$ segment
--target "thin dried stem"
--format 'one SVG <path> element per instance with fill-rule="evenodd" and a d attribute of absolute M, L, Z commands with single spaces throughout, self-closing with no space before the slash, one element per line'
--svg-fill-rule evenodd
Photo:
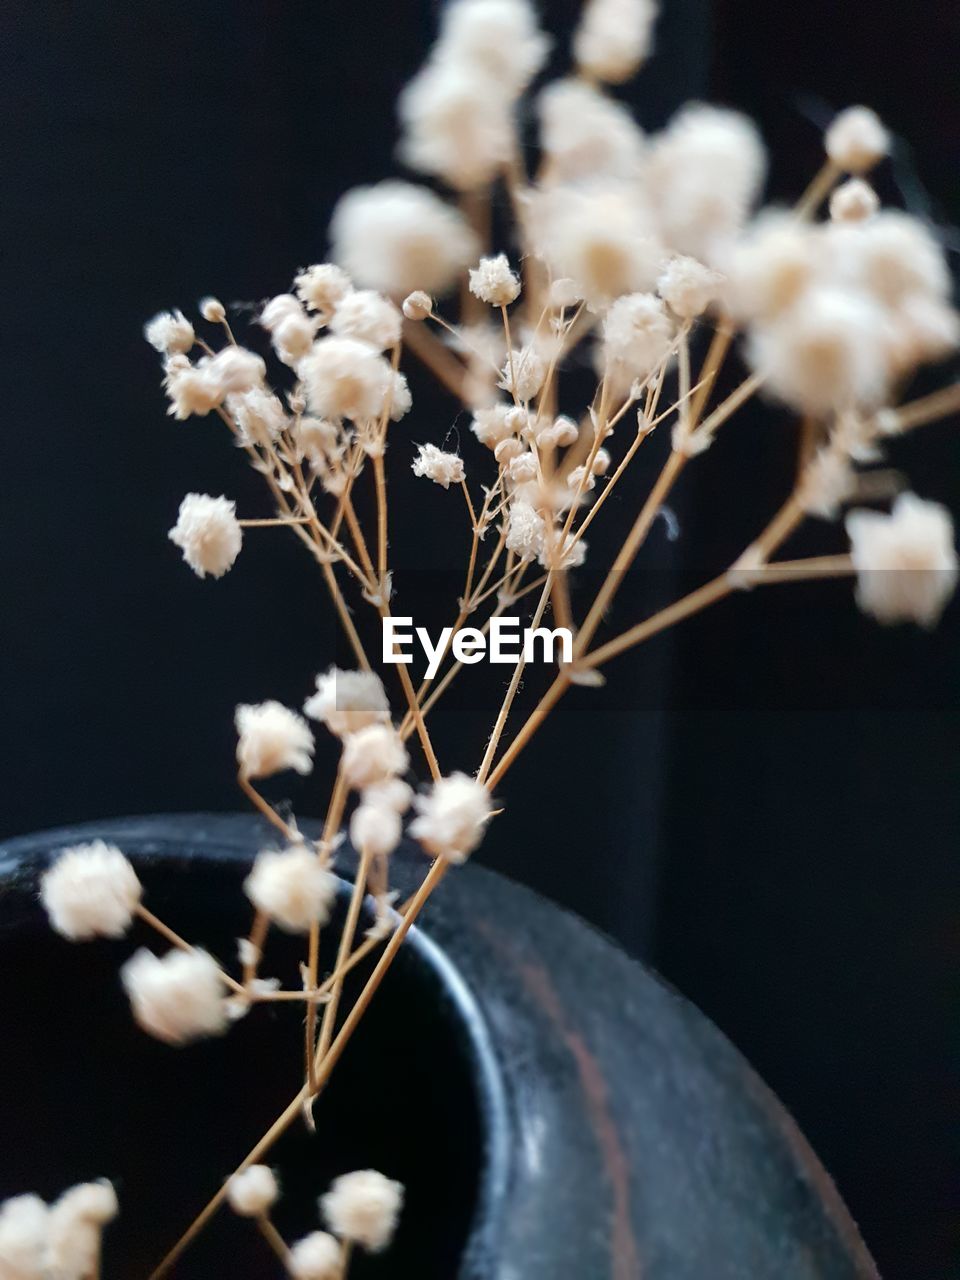
<path fill-rule="evenodd" d="M 298 842 L 300 838 L 299 833 L 285 821 L 253 785 L 249 778 L 241 770 L 238 774 L 238 783 L 241 789 L 251 802 L 263 815 L 274 826 L 283 834 L 285 839 L 292 843 Z"/>
<path fill-rule="evenodd" d="M 141 920 L 152 928 L 169 943 L 177 949 L 190 953 L 196 952 L 197 948 L 187 941 L 141 903 L 137 903 L 135 913 Z M 222 967 L 218 965 L 221 978 L 225 985 L 236 994 L 241 995 L 245 994 L 244 986 L 231 977 Z"/>
<path fill-rule="evenodd" d="M 265 1213 L 257 1216 L 256 1221 L 258 1228 L 272 1250 L 284 1266 L 285 1270 L 289 1270 L 290 1262 L 290 1252 L 285 1242 L 267 1214 Z"/>
<path fill-rule="evenodd" d="M 814 216 L 837 182 L 842 176 L 842 171 L 832 160 L 827 159 L 810 183 L 795 207 L 795 216 L 799 219 L 808 219 Z"/>
<path fill-rule="evenodd" d="M 320 1089 L 333 1071 L 369 1004 L 390 968 L 408 932 L 445 874 L 449 864 L 438 859 L 431 867 L 419 889 L 415 894 L 358 999 L 322 1061 L 317 1064 L 315 1087 Z M 301 1114 L 304 1101 L 310 1096 L 309 1086 L 304 1085 L 236 1169 L 234 1175 L 259 1162 Z M 227 1195 L 227 1183 L 224 1183 L 147 1279 L 159 1280 L 166 1275 L 224 1203 Z"/>
<path fill-rule="evenodd" d="M 477 773 L 477 780 L 482 783 L 486 781 L 504 729 L 525 668 L 525 658 L 521 653 L 502 703 L 480 767 Z M 532 622 L 532 628 L 538 628 L 551 593 L 550 575 L 548 573 Z"/>

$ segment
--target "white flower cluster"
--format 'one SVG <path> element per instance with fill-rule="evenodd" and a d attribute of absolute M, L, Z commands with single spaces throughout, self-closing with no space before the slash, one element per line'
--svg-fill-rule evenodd
<path fill-rule="evenodd" d="M 131 864 L 118 848 L 101 840 L 64 849 L 41 879 L 41 899 L 52 927 L 66 938 L 77 941 L 100 937 L 119 938 L 127 932 L 141 900 L 142 886 Z"/>
<path fill-rule="evenodd" d="M 455 453 L 444 452 L 430 443 L 418 446 L 418 452 L 411 466 L 416 476 L 428 478 L 447 490 L 451 484 L 459 484 L 465 479 L 465 471 L 462 459 Z"/>
<path fill-rule="evenodd" d="M 242 529 L 237 519 L 235 503 L 222 496 L 214 497 L 205 494 L 189 493 L 181 502 L 176 525 L 168 533 L 170 540 L 182 550 L 185 561 L 201 579 L 208 575 L 219 578 L 233 566 L 240 552 L 242 543 Z"/>
<path fill-rule="evenodd" d="M 312 758 L 315 745 L 313 735 L 303 718 L 276 701 L 271 700 L 260 704 L 242 704 L 237 707 L 235 718 L 238 735 L 237 758 L 241 773 L 248 779 L 262 778 L 291 768 L 303 776 L 312 771 Z"/>
<path fill-rule="evenodd" d="M 98 1273 L 103 1229 L 118 1215 L 118 1203 L 114 1189 L 107 1180 L 77 1185 L 62 1194 L 51 1206 L 36 1195 L 26 1193 L 7 1200 L 0 1206 L 0 1276 L 7 1280 L 86 1280 Z"/>
<path fill-rule="evenodd" d="M 417 839 L 428 853 L 461 864 L 479 844 L 492 812 L 492 803 L 488 790 L 473 778 L 461 772 L 456 772 L 435 782 L 429 792 L 414 798 L 417 816 L 410 825 L 410 834 Z"/>
<path fill-rule="evenodd" d="M 256 908 L 282 929 L 290 933 L 305 933 L 315 924 L 323 925 L 328 921 L 336 898 L 338 883 L 337 877 L 323 865 L 316 853 L 301 843 L 280 851 L 264 850 L 259 853 L 244 884 L 244 891 Z"/>
<path fill-rule="evenodd" d="M 225 998 L 226 990 L 220 968 L 210 955 L 199 949 L 170 951 L 162 958 L 142 947 L 122 966 L 121 975 L 136 1022 L 147 1033 L 171 1045 L 182 1045 L 201 1038 L 222 1034 L 228 1028 L 228 1010 Z"/>
<path fill-rule="evenodd" d="M 857 601 L 861 609 L 885 624 L 913 621 L 927 628 L 934 626 L 956 587 L 958 576 L 958 559 L 954 544 L 953 522 L 948 511 L 938 504 L 922 500 L 912 493 L 904 493 L 897 498 L 889 515 L 863 510 L 851 511 L 846 519 L 853 560 L 858 576 Z"/>
<path fill-rule="evenodd" d="M 328 1230 L 312 1232 L 292 1245 L 287 1254 L 287 1269 L 294 1280 L 343 1280 L 347 1246 L 357 1246 L 371 1253 L 381 1253 L 393 1239 L 403 1204 L 404 1187 L 371 1168 L 345 1174 L 335 1179 L 330 1188 L 319 1200 L 320 1213 Z M 250 1165 L 231 1177 L 226 1188 L 228 1203 L 240 1217 L 267 1218 L 280 1193 L 275 1173 L 265 1165 Z"/>
<path fill-rule="evenodd" d="M 231 1177 L 227 1185 L 227 1198 L 232 1209 L 239 1215 L 245 1217 L 257 1217 L 267 1213 L 279 1197 L 279 1188 L 276 1177 L 272 1169 L 264 1165 L 252 1165 Z"/>
<path fill-rule="evenodd" d="M 389 1179 L 376 1170 L 368 1169 L 344 1174 L 334 1180 L 329 1191 L 320 1200 L 321 1211 L 329 1229 L 340 1238 L 358 1245 L 370 1252 L 381 1252 L 388 1246 L 395 1232 L 403 1202 L 404 1187 L 398 1182 Z"/>
<path fill-rule="evenodd" d="M 398 108 L 402 129 L 400 153 L 405 162 L 418 171 L 437 177 L 458 190 L 468 190 L 487 185 L 509 162 L 516 146 L 515 103 L 548 56 L 549 42 L 537 26 L 535 11 L 527 0 L 454 0 L 444 8 L 440 34 L 426 64 L 400 95 Z"/>
<path fill-rule="evenodd" d="M 827 223 L 811 225 L 773 213 L 760 218 L 731 253 L 727 269 L 730 279 L 729 304 L 749 329 L 748 357 L 774 394 L 800 412 L 821 416 L 845 409 L 869 409 L 883 403 L 894 383 L 913 372 L 919 364 L 941 359 L 960 342 L 960 321 L 950 302 L 950 277 L 942 248 L 928 228 L 917 219 L 898 211 L 871 212 L 865 191 L 840 189 L 839 215 Z M 860 216 L 850 216 L 854 204 Z"/>

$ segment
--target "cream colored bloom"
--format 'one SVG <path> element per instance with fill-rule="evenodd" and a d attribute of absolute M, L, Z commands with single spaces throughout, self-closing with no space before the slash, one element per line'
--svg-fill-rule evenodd
<path fill-rule="evenodd" d="M 462 863 L 481 841 L 492 810 L 492 803 L 487 789 L 473 778 L 461 772 L 455 772 L 449 776 L 439 779 L 426 794 L 415 796 L 414 803 L 418 815 L 409 826 L 411 836 L 418 840 L 427 852 L 455 863 Z"/>
<path fill-rule="evenodd" d="M 239 705 L 236 709 L 235 721 L 238 734 L 237 759 L 242 775 L 251 779 L 265 777 L 290 768 L 304 776 L 311 772 L 314 740 L 310 729 L 302 718 L 278 702 L 270 700 L 259 704 Z"/>
<path fill-rule="evenodd" d="M 144 335 L 148 343 L 163 355 L 179 352 L 185 352 L 191 349 L 195 341 L 195 335 L 193 326 L 180 311 L 159 313 L 144 326 Z"/>
<path fill-rule="evenodd" d="M 145 949 L 140 949 L 122 966 L 121 975 L 137 1024 L 149 1034 L 169 1044 L 183 1044 L 199 1038 L 223 1034 L 228 1025 L 224 986 L 218 966 L 211 956 L 201 950 L 172 950 L 162 958 Z"/>
<path fill-rule="evenodd" d="M 416 476 L 429 478 L 446 489 L 452 484 L 459 484 L 464 480 L 465 474 L 463 461 L 457 454 L 445 452 L 430 443 L 419 445 L 417 454 L 411 466 Z"/>
<path fill-rule="evenodd" d="M 409 759 L 399 734 L 391 724 L 376 723 L 368 725 L 345 737 L 342 759 L 343 774 L 349 786 L 361 790 L 405 772 L 409 765 Z"/>
<path fill-rule="evenodd" d="M 316 1231 L 301 1239 L 291 1247 L 289 1259 L 289 1271 L 294 1280 L 343 1280 L 342 1255 L 340 1246 L 335 1238 L 326 1232 Z"/>
<path fill-rule="evenodd" d="M 331 732 L 341 737 L 354 733 L 369 725 L 389 721 L 389 704 L 384 687 L 379 677 L 373 671 L 346 671 L 332 666 L 327 672 L 316 677 L 316 692 L 304 703 L 303 712 L 312 719 L 323 722 Z"/>
<path fill-rule="evenodd" d="M 469 271 L 469 290 L 480 300 L 496 307 L 506 306 L 516 300 L 520 293 L 520 281 L 516 274 L 511 270 L 508 258 L 504 253 L 493 257 L 481 258 L 477 267 Z"/>
<path fill-rule="evenodd" d="M 272 1169 L 264 1165 L 252 1165 L 229 1178 L 227 1186 L 227 1196 L 230 1206 L 239 1216 L 254 1217 L 259 1216 L 269 1210 L 279 1197 L 277 1181 Z"/>
<path fill-rule="evenodd" d="M 356 188 L 342 197 L 334 211 L 330 231 L 336 257 L 359 284 L 399 299 L 418 289 L 433 295 L 443 295 L 476 255 L 476 238 L 458 212 L 426 188 L 398 181 L 386 181 L 374 186 Z"/>
<path fill-rule="evenodd" d="M 889 134 L 874 111 L 864 106 L 856 106 L 845 109 L 836 116 L 827 130 L 824 142 L 828 157 L 840 168 L 851 174 L 863 174 L 872 168 L 889 153 L 890 145 Z"/>
<path fill-rule="evenodd" d="M 315 853 L 300 843 L 281 851 L 263 850 L 258 854 L 251 871 L 244 884 L 244 891 L 254 906 L 288 933 L 304 933 L 314 924 L 326 924 L 335 902 L 338 884 L 337 877 L 323 866 Z"/>
<path fill-rule="evenodd" d="M 54 930 L 72 940 L 85 940 L 100 936 L 116 938 L 126 933 L 141 899 L 142 887 L 132 865 L 118 848 L 101 840 L 96 840 L 87 844 L 72 846 L 63 850 L 41 880 L 41 900 Z"/>
<path fill-rule="evenodd" d="M 184 559 L 200 579 L 208 575 L 221 578 L 235 563 L 242 546 L 242 529 L 235 515 L 235 503 L 223 496 L 217 497 L 204 494 L 190 493 L 185 496 L 180 505 L 177 523 L 168 533 L 169 539 L 182 550 Z"/>
<path fill-rule="evenodd" d="M 927 628 L 935 625 L 955 589 L 958 576 L 958 560 L 953 539 L 953 524 L 949 511 L 941 505 L 923 500 L 910 492 L 898 497 L 889 515 L 863 510 L 851 511 L 846 518 L 846 528 L 851 541 L 851 553 L 858 576 L 857 602 L 861 609 L 883 623 L 914 621 Z"/>
<path fill-rule="evenodd" d="M 379 1252 L 386 1248 L 394 1234 L 403 1202 L 403 1186 L 372 1169 L 345 1174 L 334 1180 L 329 1191 L 320 1200 L 321 1211 L 327 1224 L 336 1235 L 360 1245 L 370 1252 Z"/>
<path fill-rule="evenodd" d="M 659 10 L 655 0 L 587 0 L 574 36 L 573 53 L 580 68 L 592 76 L 612 84 L 621 84 L 633 77 L 648 57 L 652 42 L 652 29 Z"/>

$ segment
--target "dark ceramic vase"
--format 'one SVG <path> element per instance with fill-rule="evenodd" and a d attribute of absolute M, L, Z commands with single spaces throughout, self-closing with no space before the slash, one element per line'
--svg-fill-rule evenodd
<path fill-rule="evenodd" d="M 422 929 L 414 929 L 316 1108 L 317 1137 L 297 1124 L 270 1153 L 285 1186 L 275 1221 L 289 1239 L 317 1227 L 315 1197 L 338 1172 L 373 1165 L 406 1184 L 408 1200 L 394 1247 L 382 1257 L 358 1257 L 350 1276 L 444 1280 L 876 1280 L 876 1270 L 832 1184 L 785 1111 L 718 1031 L 656 976 L 629 959 L 579 920 L 501 877 L 470 865 L 449 876 L 429 906 Z M 152 910 L 226 960 L 250 919 L 238 885 L 265 834 L 261 823 L 248 817 L 190 815 L 110 821 L 30 836 L 0 845 L 0 1025 L 3 1029 L 0 1196 L 33 1189 L 48 1197 L 77 1180 L 106 1175 L 116 1183 L 124 1212 L 109 1231 L 104 1276 L 141 1280 L 299 1087 L 303 1042 L 295 1008 L 259 1008 L 220 1039 L 177 1050 L 152 1041 L 133 1026 L 116 971 L 133 944 L 153 941 L 141 925 L 124 941 L 69 944 L 51 933 L 36 900 L 37 876 L 58 848 L 97 836 L 118 843 L 136 863 Z M 222 1213 L 176 1268 L 176 1277 L 275 1277 L 277 1265 L 249 1224 Z M 293 984 L 302 941 L 271 937 L 265 970 Z M 423 873 L 423 858 L 411 852 L 395 859 L 394 882 L 406 892 Z"/>

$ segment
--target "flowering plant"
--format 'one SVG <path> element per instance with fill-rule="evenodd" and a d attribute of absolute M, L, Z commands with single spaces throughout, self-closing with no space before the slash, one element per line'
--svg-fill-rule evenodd
<path fill-rule="evenodd" d="M 445 875 L 478 847 L 512 765 L 571 685 L 599 685 L 609 661 L 722 598 L 770 584 L 851 575 L 859 607 L 883 623 L 935 624 L 956 585 L 957 565 L 950 514 L 871 469 L 892 439 L 960 409 L 960 383 L 913 401 L 902 395 L 917 367 L 951 354 L 960 338 L 943 252 L 934 230 L 900 211 L 882 209 L 865 176 L 888 154 L 889 134 L 866 107 L 843 110 L 825 133 L 825 163 L 793 210 L 757 209 L 766 161 L 757 129 L 739 114 L 700 104 L 685 106 L 662 132 L 649 137 L 608 89 L 633 77 L 651 51 L 653 0 L 588 0 L 573 38 L 573 73 L 538 88 L 539 164 L 528 173 L 518 132 L 518 104 L 543 67 L 550 47 L 528 0 L 452 0 L 427 63 L 400 96 L 401 158 L 455 195 L 396 180 L 346 193 L 332 217 L 330 260 L 299 271 L 290 288 L 256 308 L 283 387 L 274 389 L 264 356 L 238 343 L 224 304 L 211 297 L 200 303 L 204 334 L 179 310 L 154 317 L 145 336 L 161 355 L 170 415 L 214 419 L 263 479 L 274 507 L 269 518 L 241 518 L 228 497 L 188 493 L 169 536 L 197 576 L 219 578 L 231 569 L 253 530 L 286 528 L 317 563 L 354 657 L 355 669 L 324 671 L 299 712 L 271 700 L 236 708 L 238 784 L 277 834 L 257 857 L 243 886 L 254 913 L 235 973 L 152 914 L 124 852 L 101 842 L 63 851 L 43 879 L 42 896 L 53 929 L 74 940 L 121 936 L 140 918 L 171 944 L 165 956 L 141 948 L 122 968 L 134 1016 L 145 1032 L 173 1046 L 222 1033 L 261 1004 L 286 1001 L 304 1012 L 306 1070 L 289 1105 L 152 1274 L 164 1276 L 222 1203 L 255 1222 L 286 1272 L 303 1280 L 343 1280 L 353 1248 L 387 1248 L 402 1206 L 402 1187 L 372 1169 L 344 1174 L 321 1199 L 325 1227 L 289 1247 L 270 1220 L 279 1182 L 264 1161 L 277 1137 L 311 1110 L 414 922 Z M 519 654 L 484 748 L 469 771 L 443 772 L 428 728 L 431 710 L 463 674 L 464 659 L 444 647 L 434 671 L 418 683 L 401 663 L 393 700 L 362 644 L 351 610 L 362 604 L 393 622 L 387 451 L 463 505 L 470 545 L 452 633 L 470 621 L 481 634 L 523 600 L 536 629 L 547 613 L 573 637 L 536 706 L 502 747 L 528 658 Z M 667 498 L 690 465 L 709 465 L 708 450 L 746 402 L 761 392 L 793 410 L 800 424 L 797 481 L 768 523 L 725 573 L 599 644 L 605 616 Z M 0 1276 L 85 1278 L 98 1273 L 100 1229 L 117 1210 L 109 1183 L 75 1187 L 51 1207 L 27 1195 L 0 1209 Z M 589 554 L 587 536 L 640 450 L 660 450 L 662 467 L 585 606 L 572 581 Z M 321 835 L 315 841 L 261 792 L 262 779 L 313 770 L 314 723 L 342 744 Z M 447 449 L 443 430 L 414 449 L 404 422 L 414 406 L 402 365 L 411 354 L 471 418 L 466 456 Z M 344 825 L 360 859 L 332 972 L 320 972 L 319 933 L 330 923 L 338 886 L 332 864 Z M 287 990 L 260 972 L 271 928 L 304 936 L 303 988 Z M 776 558 L 804 520 L 835 521 L 849 507 L 837 554 L 801 559 Z M 428 855 L 421 887 L 402 904 L 390 890 L 390 859 L 405 833 Z M 567 374 L 574 350 L 588 353 L 596 377 L 587 402 L 572 403 Z M 747 370 L 730 394 L 717 396 L 718 373 L 737 342 Z M 345 1009 L 345 976 L 369 955 L 377 959 L 356 1000 Z M 506 193 L 513 237 L 491 231 L 491 195 Z M 353 499 L 368 484 L 376 500 L 375 520 L 365 528 Z M 376 909 L 371 927 L 358 939 L 365 895 Z M 856 506 L 892 497 L 889 514 Z"/>

